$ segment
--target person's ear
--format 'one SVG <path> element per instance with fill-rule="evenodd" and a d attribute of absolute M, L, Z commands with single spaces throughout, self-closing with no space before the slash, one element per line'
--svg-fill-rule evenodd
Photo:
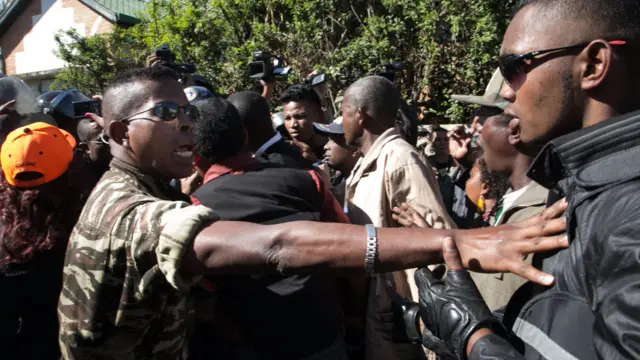
<path fill-rule="evenodd" d="M 515 147 L 521 144 L 519 119 L 515 118 L 510 120 L 507 126 L 508 126 L 509 135 L 508 138 L 509 144 Z"/>
<path fill-rule="evenodd" d="M 125 123 L 118 121 L 113 121 L 109 123 L 108 135 L 111 140 L 120 145 L 127 148 L 130 148 L 129 140 L 128 127 Z"/>
<path fill-rule="evenodd" d="M 604 40 L 595 40 L 589 44 L 581 54 L 577 58 L 579 66 L 580 76 L 580 85 L 583 90 L 592 90 L 599 87 L 602 83 L 606 81 L 611 69 L 613 53 L 612 45 L 608 42 Z"/>
<path fill-rule="evenodd" d="M 481 188 L 481 195 L 485 196 L 489 193 L 491 189 L 489 185 L 487 183 L 483 182 Z"/>
<path fill-rule="evenodd" d="M 356 114 L 358 122 L 360 128 L 363 129 L 373 124 L 374 121 L 368 113 L 363 109 L 362 108 L 358 108 L 356 112 Z"/>

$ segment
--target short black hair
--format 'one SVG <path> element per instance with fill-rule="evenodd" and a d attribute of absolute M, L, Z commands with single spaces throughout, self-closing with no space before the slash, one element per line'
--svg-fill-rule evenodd
<path fill-rule="evenodd" d="M 178 81 L 180 76 L 174 71 L 167 67 L 157 66 L 159 67 L 148 67 L 130 70 L 125 72 L 114 78 L 106 88 L 103 97 L 103 112 L 105 124 L 105 128 L 108 128 L 108 122 L 121 119 L 130 115 L 131 109 L 137 108 L 142 104 L 147 101 L 152 94 L 144 89 L 136 88 L 140 83 L 151 82 L 160 82 L 168 79 Z"/>
<path fill-rule="evenodd" d="M 269 129 L 273 129 L 269 106 L 266 100 L 259 93 L 251 91 L 243 91 L 230 95 L 227 99 L 237 110 L 242 121 L 250 137 L 256 135 L 257 132 L 261 132 Z"/>
<path fill-rule="evenodd" d="M 505 176 L 500 174 L 490 172 L 483 157 L 477 160 L 480 168 L 482 181 L 489 187 L 489 191 L 486 196 L 487 199 L 499 200 L 504 196 L 510 187 L 509 179 Z"/>
<path fill-rule="evenodd" d="M 417 116 L 417 112 L 413 109 L 407 104 L 401 100 L 400 104 L 400 108 L 398 111 L 395 127 L 405 141 L 415 147 L 417 145 L 418 137 L 418 128 L 419 120 Z"/>
<path fill-rule="evenodd" d="M 584 22 L 584 26 L 577 27 L 576 31 L 586 32 L 583 36 L 589 37 L 583 41 L 595 40 L 597 38 L 620 38 L 620 40 L 628 40 L 635 39 L 640 36 L 640 1 L 636 0 L 521 0 L 517 3 L 513 13 L 514 17 L 520 10 L 531 5 L 541 6 L 546 10 L 558 18 Z"/>
<path fill-rule="evenodd" d="M 311 86 L 307 85 L 292 85 L 285 90 L 279 99 L 280 103 L 284 105 L 290 102 L 296 102 L 305 101 L 318 106 L 321 109 L 321 102 L 320 98 L 316 92 Z"/>
<path fill-rule="evenodd" d="M 379 121 L 383 121 L 387 124 L 394 125 L 397 118 L 397 113 L 400 106 L 400 95 L 398 90 L 392 82 L 381 76 L 368 76 L 360 79 L 350 86 L 345 93 L 343 102 L 346 102 L 346 106 L 353 112 L 355 108 L 359 108 L 373 118 Z"/>
<path fill-rule="evenodd" d="M 244 149 L 245 143 L 245 138 L 243 125 L 238 112 L 232 104 L 226 100 L 219 97 L 195 100 L 193 104 L 198 108 L 200 117 L 195 130 L 196 140 L 196 153 L 203 157 L 212 164 L 215 164 L 239 154 Z"/>

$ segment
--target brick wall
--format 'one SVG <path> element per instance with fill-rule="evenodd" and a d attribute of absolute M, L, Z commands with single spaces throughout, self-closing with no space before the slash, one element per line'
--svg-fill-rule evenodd
<path fill-rule="evenodd" d="M 113 24 L 77 0 L 30 0 L 28 6 L 18 17 L 6 33 L 0 36 L 0 45 L 5 63 L 5 72 L 10 75 L 23 72 L 40 71 L 37 61 L 41 60 L 42 70 L 51 70 L 51 54 L 53 47 L 53 34 L 61 29 L 75 28 L 84 36 L 107 33 L 113 30 Z M 22 67 L 30 71 L 20 71 L 21 66 L 16 64 L 16 57 L 17 53 L 21 59 L 35 59 L 34 63 L 27 67 Z M 25 47 L 25 37 L 28 33 L 32 35 L 30 41 L 35 42 L 42 42 L 44 46 L 33 45 Z M 33 16 L 43 15 L 36 23 L 35 28 Z M 44 59 L 40 51 L 46 51 Z M 46 11 L 41 15 L 43 6 Z M 72 16 L 67 16 L 71 13 L 68 10 L 72 10 Z M 53 62 L 59 65 L 59 60 Z"/>

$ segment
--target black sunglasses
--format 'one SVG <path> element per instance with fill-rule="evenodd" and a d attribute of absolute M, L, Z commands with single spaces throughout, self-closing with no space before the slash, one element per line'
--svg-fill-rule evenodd
<path fill-rule="evenodd" d="M 499 57 L 499 65 L 500 71 L 506 83 L 513 83 L 518 77 L 524 73 L 525 61 L 530 60 L 537 56 L 553 52 L 577 49 L 587 47 L 591 42 L 586 43 L 556 48 L 529 52 L 521 55 L 511 54 L 507 54 Z M 627 42 L 623 40 L 616 40 L 607 42 L 613 46 L 622 46 L 627 44 Z"/>
<path fill-rule="evenodd" d="M 199 115 L 197 108 L 191 104 L 187 104 L 182 106 L 174 102 L 166 101 L 157 103 L 152 107 L 126 117 L 117 121 L 121 122 L 135 120 L 131 118 L 149 111 L 153 110 L 154 115 L 163 121 L 172 121 L 178 118 L 179 110 L 182 109 L 190 120 L 194 122 L 197 122 Z"/>

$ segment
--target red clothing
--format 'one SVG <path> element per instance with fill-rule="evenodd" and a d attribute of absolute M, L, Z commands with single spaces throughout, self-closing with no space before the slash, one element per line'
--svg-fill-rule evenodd
<path fill-rule="evenodd" d="M 236 175 L 256 169 L 261 164 L 248 153 L 244 153 L 231 158 L 217 164 L 212 165 L 205 174 L 203 184 L 224 175 Z M 321 195 L 323 199 L 323 208 L 321 214 L 321 221 L 325 222 L 344 223 L 349 223 L 348 218 L 344 212 L 342 207 L 332 193 L 329 188 L 314 170 L 307 170 L 316 185 L 318 191 Z M 197 198 L 191 196 L 192 203 L 195 205 L 201 205 Z"/>

